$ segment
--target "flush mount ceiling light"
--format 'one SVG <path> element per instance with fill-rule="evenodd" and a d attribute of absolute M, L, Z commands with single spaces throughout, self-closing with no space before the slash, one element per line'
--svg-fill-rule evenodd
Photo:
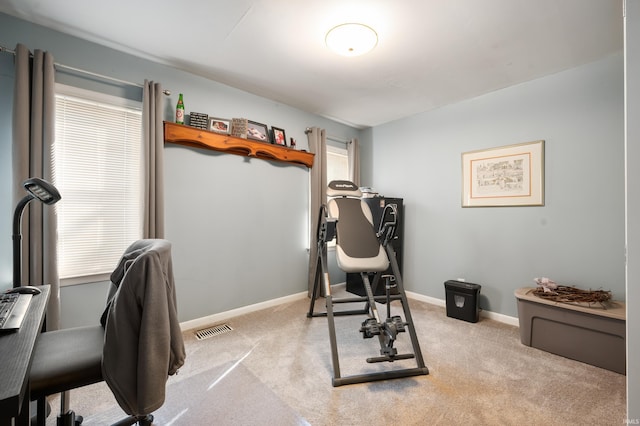
<path fill-rule="evenodd" d="M 377 33 L 370 27 L 366 25 L 357 23 L 347 23 L 336 26 L 329 31 L 326 36 L 325 41 L 328 47 L 338 54 L 345 56 L 357 56 L 368 52 L 376 46 L 378 41 Z"/>

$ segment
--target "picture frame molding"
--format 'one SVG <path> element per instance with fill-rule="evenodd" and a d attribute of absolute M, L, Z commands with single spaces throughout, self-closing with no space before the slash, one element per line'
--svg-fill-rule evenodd
<path fill-rule="evenodd" d="M 544 206 L 544 140 L 528 142 L 462 153 L 462 207 L 496 207 L 519 206 Z"/>

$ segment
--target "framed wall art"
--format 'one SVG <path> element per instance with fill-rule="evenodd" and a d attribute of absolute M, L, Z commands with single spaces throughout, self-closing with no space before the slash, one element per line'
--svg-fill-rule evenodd
<path fill-rule="evenodd" d="M 544 206 L 544 140 L 535 141 L 490 149 L 462 153 L 462 207 L 511 206 Z"/>
<path fill-rule="evenodd" d="M 279 128 L 275 127 L 272 126 L 273 143 L 277 145 L 284 146 L 286 146 L 286 138 L 284 129 Z"/>
<path fill-rule="evenodd" d="M 247 124 L 247 138 L 253 140 L 264 142 L 269 142 L 269 134 L 267 126 L 264 124 L 249 120 Z"/>
<path fill-rule="evenodd" d="M 208 124 L 208 130 L 218 133 L 223 134 L 230 134 L 231 128 L 231 121 L 227 119 L 217 118 L 213 117 L 209 117 Z"/>

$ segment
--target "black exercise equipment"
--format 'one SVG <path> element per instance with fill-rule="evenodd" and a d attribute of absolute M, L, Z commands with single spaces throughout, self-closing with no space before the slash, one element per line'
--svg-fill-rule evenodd
<path fill-rule="evenodd" d="M 394 250 L 389 242 L 394 239 L 397 222 L 397 211 L 392 204 L 386 205 L 377 234 L 374 229 L 371 211 L 366 203 L 362 202 L 360 189 L 351 181 L 331 181 L 328 186 L 327 195 L 332 198 L 320 208 L 317 232 L 317 257 L 315 261 L 314 285 L 307 317 L 327 317 L 332 355 L 333 372 L 332 385 L 336 386 L 428 374 L 419 345 Z M 367 363 L 391 362 L 408 359 L 415 359 L 417 366 L 413 368 L 395 369 L 341 377 L 334 317 L 342 315 L 367 315 L 359 330 L 364 339 L 378 337 L 380 347 L 379 356 L 367 358 Z M 339 267 L 346 272 L 360 273 L 367 296 L 332 298 L 327 262 L 327 243 L 336 238 L 336 259 Z M 398 354 L 394 344 L 399 334 L 408 332 L 414 353 Z M 363 309 L 334 311 L 334 304 L 364 302 Z M 314 312 L 315 301 L 321 294 L 321 284 L 325 293 L 326 312 Z M 401 303 L 405 320 L 397 315 L 391 316 L 391 304 L 394 300 Z M 386 303 L 386 318 L 380 318 L 376 303 Z M 385 296 L 373 296 L 382 279 L 385 286 Z M 390 263 L 393 275 L 383 275 Z M 375 273 L 372 283 L 369 279 L 369 273 Z"/>

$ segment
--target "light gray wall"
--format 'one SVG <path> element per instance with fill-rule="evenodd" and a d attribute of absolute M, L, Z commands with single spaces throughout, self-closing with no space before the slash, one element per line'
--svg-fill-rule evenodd
<path fill-rule="evenodd" d="M 640 299 L 640 226 L 640 167 L 637 162 L 640 157 L 640 92 L 640 35 L 640 2 L 636 0 L 628 0 L 626 4 L 625 41 L 625 60 L 626 64 L 625 75 L 626 129 L 626 140 L 627 230 L 627 395 L 628 419 L 637 423 L 640 419 L 640 363 L 635 354 L 640 353 L 640 336 L 638 332 L 640 321 L 640 312 L 635 306 Z"/>
<path fill-rule="evenodd" d="M 308 168 L 168 144 L 165 149 L 166 215 L 167 238 L 173 242 L 173 258 L 177 287 L 179 319 L 185 321 L 305 291 L 307 287 L 308 241 Z M 179 93 L 184 93 L 186 112 L 195 111 L 226 118 L 243 117 L 285 129 L 287 136 L 296 138 L 300 149 L 307 149 L 306 127 L 317 126 L 327 129 L 327 133 L 343 139 L 358 137 L 359 130 L 233 88 L 144 59 L 125 54 L 0 14 L 0 44 L 12 49 L 19 41 L 29 47 L 50 51 L 58 63 L 106 75 L 127 81 L 142 83 L 145 78 L 160 82 L 173 93 L 166 101 L 165 118 L 171 121 Z M 95 283 L 68 287 L 61 289 L 63 327 L 94 322 L 104 303 L 105 283 Z M 0 66 L 0 103 L 2 110 L 0 153 L 2 164 L 0 191 L 10 194 L 10 116 L 13 68 L 11 55 L 2 52 Z M 0 244 L 2 268 L 0 289 L 11 286 L 11 247 L 10 228 L 12 207 L 5 197 L 1 197 L 0 230 L 5 237 Z"/>
<path fill-rule="evenodd" d="M 282 127 L 305 147 L 304 127 L 316 125 L 326 128 L 328 134 L 347 139 L 357 136 L 361 141 L 362 182 L 387 194 L 406 198 L 405 282 L 409 290 L 444 299 L 443 280 L 460 277 L 483 284 L 483 308 L 515 316 L 514 288 L 531 284 L 532 277 L 545 275 L 565 283 L 613 290 L 616 298 L 624 298 L 624 217 L 622 118 L 622 60 L 619 56 L 437 110 L 359 132 L 354 129 L 165 66 L 108 49 L 0 14 L 0 44 L 11 48 L 18 42 L 53 52 L 57 62 L 134 82 L 147 78 L 161 82 L 174 93 L 168 101 L 166 116 L 170 120 L 178 92 L 184 92 L 188 110 L 230 117 L 240 115 Z M 306 234 L 307 172 L 294 166 L 281 166 L 264 161 L 171 146 L 167 148 L 167 237 L 172 239 L 182 321 L 306 290 Z M 460 154 L 466 151 L 534 140 L 546 139 L 546 207 L 460 209 Z M 11 220 L 13 207 L 7 200 L 10 196 L 12 56 L 0 53 L 0 236 L 0 289 L 11 286 Z M 640 234 L 632 219 L 640 215 L 640 203 L 633 186 L 640 181 L 640 169 L 634 160 L 639 157 L 640 131 L 638 120 L 627 122 L 628 280 L 626 300 L 629 304 L 640 299 L 637 282 L 640 275 L 636 253 Z M 105 283 L 62 288 L 63 326 L 91 323 L 104 304 Z M 640 352 L 637 330 L 638 313 L 628 309 L 628 402 L 630 419 L 640 419 L 640 372 L 632 354 Z M 627 2 L 627 24 L 634 26 L 627 36 L 627 73 L 636 77 L 640 73 L 639 48 L 640 9 L 638 1 Z M 640 95 L 639 79 L 627 78 L 627 104 L 636 117 Z M 194 182 L 212 189 L 192 189 Z"/>
<path fill-rule="evenodd" d="M 403 197 L 405 201 L 405 286 L 411 291 L 441 299 L 445 296 L 443 281 L 460 277 L 482 285 L 481 308 L 517 317 L 514 289 L 532 285 L 535 277 L 549 277 L 562 284 L 611 290 L 615 299 L 625 300 L 624 226 L 623 57 L 621 53 L 595 63 L 508 88 L 450 106 L 376 127 L 371 132 L 373 169 L 367 172 L 367 183 L 382 194 Z M 545 139 L 545 207 L 461 208 L 461 153 L 532 141 Z"/>

